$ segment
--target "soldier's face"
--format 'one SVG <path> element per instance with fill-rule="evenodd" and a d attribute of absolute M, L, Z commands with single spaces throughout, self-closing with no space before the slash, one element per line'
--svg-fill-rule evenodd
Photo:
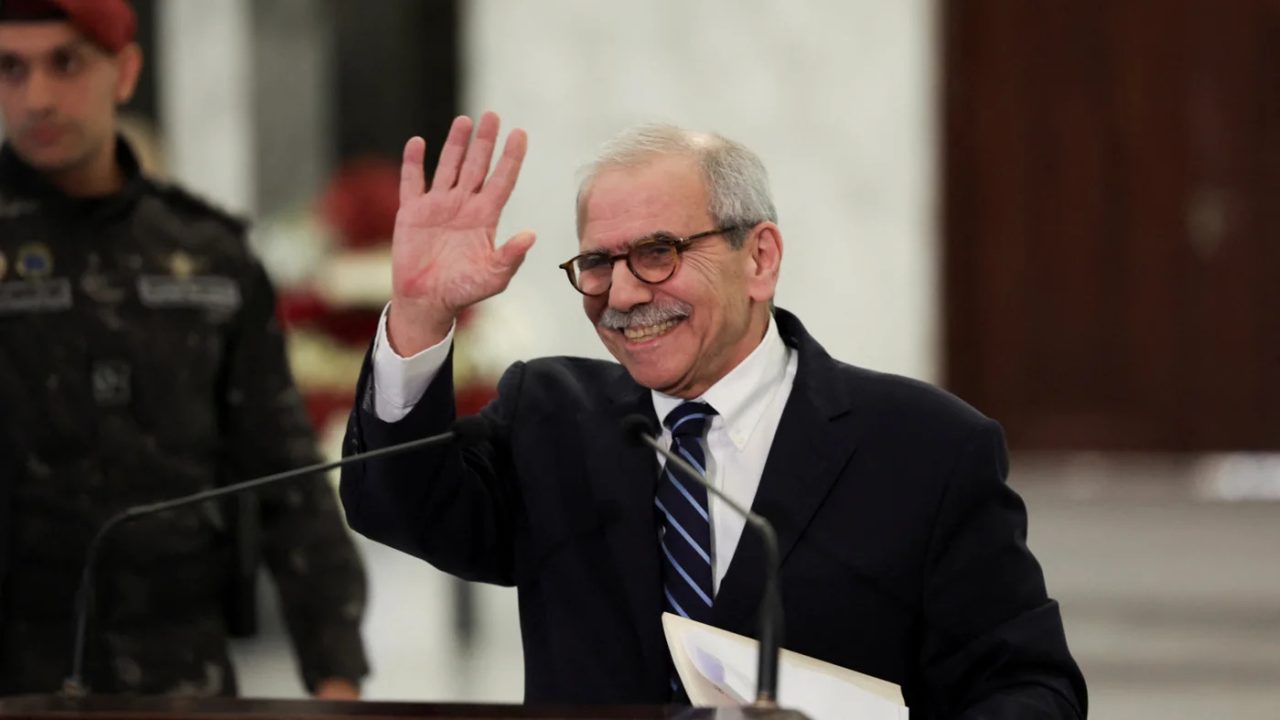
<path fill-rule="evenodd" d="M 47 172 L 69 171 L 85 163 L 113 142 L 116 106 L 131 97 L 140 67 L 140 54 L 135 45 L 111 55 L 87 40 L 67 22 L 0 22 L 0 108 L 6 137 L 20 157 L 35 168 Z"/>

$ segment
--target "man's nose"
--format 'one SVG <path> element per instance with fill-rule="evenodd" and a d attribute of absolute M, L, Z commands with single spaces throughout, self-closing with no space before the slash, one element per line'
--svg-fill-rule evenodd
<path fill-rule="evenodd" d="M 611 286 L 608 294 L 609 306 L 615 310 L 628 311 L 634 307 L 651 301 L 653 297 L 652 286 L 642 281 L 633 274 L 624 260 L 620 260 L 613 265 Z"/>
<path fill-rule="evenodd" d="M 25 82 L 24 97 L 28 110 L 34 112 L 44 111 L 53 107 L 55 95 L 54 81 L 49 75 L 38 68 L 33 68 L 28 74 Z"/>

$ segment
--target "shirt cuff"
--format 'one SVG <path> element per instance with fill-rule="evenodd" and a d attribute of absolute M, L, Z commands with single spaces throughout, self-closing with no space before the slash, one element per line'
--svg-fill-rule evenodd
<path fill-rule="evenodd" d="M 375 394 L 375 415 L 383 422 L 396 422 L 408 415 L 416 405 L 447 360 L 456 327 L 456 322 L 440 342 L 408 358 L 403 358 L 395 352 L 387 338 L 387 321 L 390 303 L 383 310 L 379 323 L 373 349 L 373 374 Z"/>

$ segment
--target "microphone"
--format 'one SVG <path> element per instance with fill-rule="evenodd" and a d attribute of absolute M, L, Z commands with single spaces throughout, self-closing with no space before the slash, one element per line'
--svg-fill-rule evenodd
<path fill-rule="evenodd" d="M 629 439 L 638 444 L 652 448 L 686 476 L 726 503 L 732 510 L 746 519 L 748 525 L 754 528 L 762 540 L 766 557 L 765 582 L 759 610 L 759 645 L 756 707 L 777 707 L 777 667 L 783 627 L 782 603 L 778 583 L 778 573 L 780 562 L 776 532 L 768 520 L 744 507 L 715 487 L 694 467 L 660 444 L 655 437 L 651 421 L 643 415 L 633 414 L 623 419 L 622 428 Z"/>
<path fill-rule="evenodd" d="M 479 414 L 457 418 L 446 432 L 362 453 L 353 454 L 338 460 L 310 465 L 159 502 L 130 507 L 111 517 L 99 528 L 89 544 L 76 597 L 76 626 L 71 674 L 64 682 L 62 692 L 65 697 L 83 698 L 90 692 L 83 676 L 85 641 L 93 584 L 93 573 L 101 544 L 110 531 L 119 525 L 139 517 L 187 506 L 226 496 L 257 489 L 278 482 L 334 469 L 351 464 L 388 457 L 457 440 L 461 444 L 469 444 L 486 440 L 492 433 L 491 423 Z"/>

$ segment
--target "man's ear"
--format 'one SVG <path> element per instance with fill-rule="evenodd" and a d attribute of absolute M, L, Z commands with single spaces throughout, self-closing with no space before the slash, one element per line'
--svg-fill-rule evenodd
<path fill-rule="evenodd" d="M 116 58 L 118 74 L 115 92 L 115 97 L 117 104 L 124 104 L 133 96 L 139 79 L 143 61 L 142 49 L 135 43 L 131 43 L 118 52 Z"/>
<path fill-rule="evenodd" d="M 746 239 L 744 250 L 748 253 L 747 264 L 747 279 L 749 295 L 757 302 L 767 302 L 773 298 L 779 275 L 783 249 L 783 242 L 780 230 L 774 223 L 766 221 L 755 226 Z"/>

